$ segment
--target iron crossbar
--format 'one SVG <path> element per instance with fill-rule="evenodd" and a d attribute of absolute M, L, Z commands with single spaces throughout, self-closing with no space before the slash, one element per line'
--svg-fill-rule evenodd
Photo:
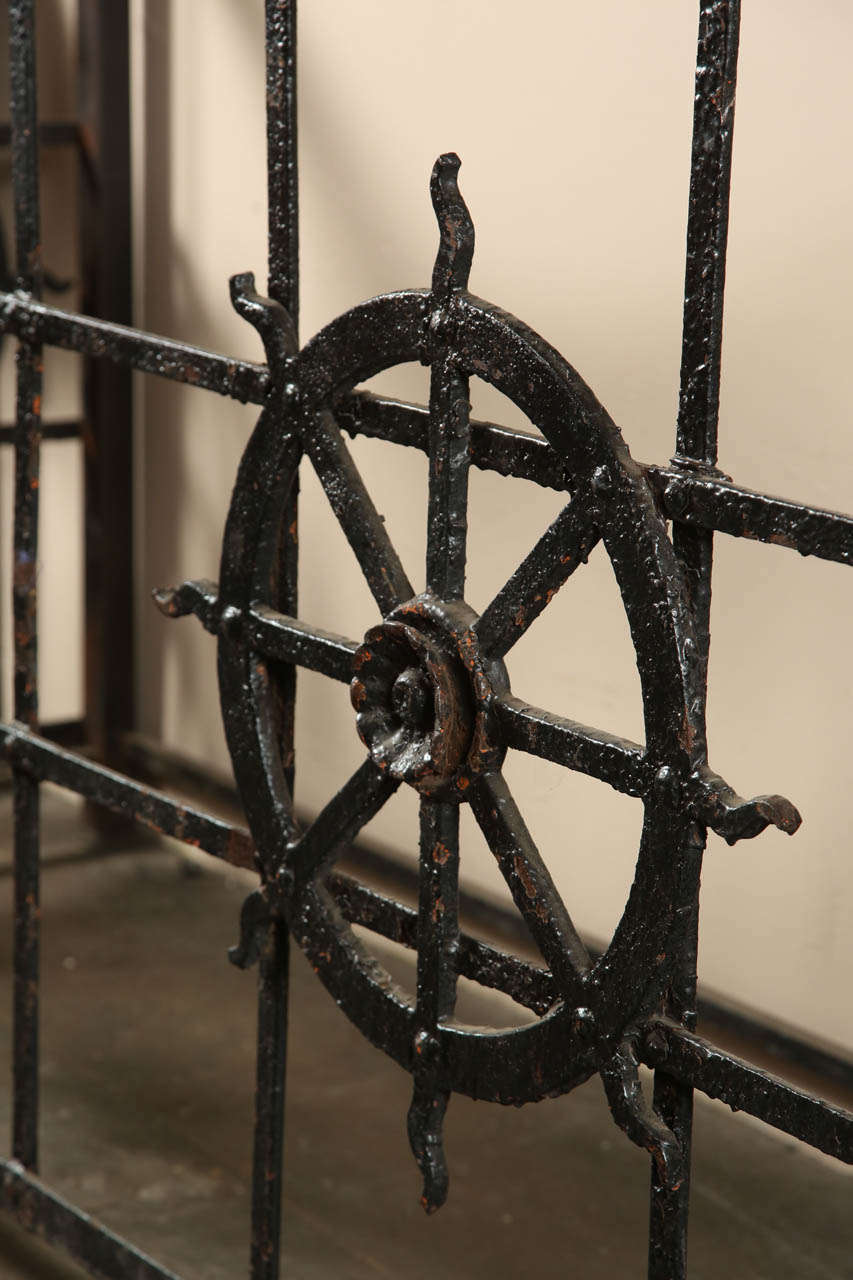
<path fill-rule="evenodd" d="M 446 1172 L 435 1158 L 449 1083 L 432 1057 L 452 1011 L 456 974 L 505 993 L 548 1024 L 596 962 L 558 910 L 545 870 L 494 773 L 459 775 L 508 881 L 559 921 L 560 946 L 546 926 L 536 936 L 548 964 L 536 965 L 460 932 L 453 909 L 438 929 L 426 925 L 455 895 L 456 810 L 439 787 L 421 800 L 421 900 L 414 910 L 334 870 L 328 848 L 355 835 L 389 790 L 369 761 L 305 832 L 286 816 L 289 864 L 272 876 L 264 863 L 269 822 L 256 803 L 249 815 L 255 836 L 42 737 L 38 722 L 36 583 L 39 444 L 41 439 L 41 350 L 45 344 L 261 406 L 280 425 L 288 378 L 297 367 L 298 247 L 295 0 L 266 0 L 269 254 L 268 299 L 258 299 L 250 277 L 232 282 L 233 304 L 262 332 L 267 362 L 246 362 L 41 302 L 38 145 L 79 140 L 72 127 L 37 128 L 33 0 L 10 0 L 16 289 L 0 294 L 0 330 L 18 338 L 14 557 L 15 719 L 0 726 L 0 744 L 13 772 L 15 794 L 14 1109 L 12 1157 L 0 1162 L 0 1204 L 16 1219 L 104 1278 L 169 1277 L 169 1272 L 91 1220 L 38 1181 L 39 786 L 48 781 L 240 868 L 261 869 L 264 890 L 247 901 L 237 962 L 260 961 L 251 1267 L 252 1280 L 275 1280 L 279 1269 L 289 927 L 308 951 L 316 943 L 289 916 L 290 880 L 316 884 L 343 919 L 418 952 L 415 1062 L 371 1024 L 368 1034 L 411 1069 L 415 1084 L 409 1131 L 431 1208 L 446 1195 Z M 461 597 L 465 555 L 458 517 L 466 502 L 468 464 L 567 493 L 570 505 L 484 615 L 470 626 L 443 608 L 423 630 L 414 612 L 398 616 L 407 582 L 375 526 L 339 435 L 306 433 L 306 447 L 329 495 L 344 475 L 358 512 L 335 508 L 387 618 L 374 643 L 393 647 L 407 627 L 453 684 L 449 642 L 483 646 L 478 678 L 493 680 L 488 722 L 501 743 L 586 772 L 653 806 L 670 802 L 673 778 L 648 749 L 529 706 L 500 686 L 495 664 L 516 637 L 516 605 L 532 606 L 530 581 L 561 586 L 560 551 L 574 537 L 578 563 L 599 525 L 584 529 L 576 474 L 552 441 L 487 422 L 468 422 L 463 352 L 446 317 L 490 324 L 464 300 L 472 240 L 453 174 L 438 162 L 433 202 L 446 223 L 431 292 L 405 304 L 439 318 L 429 350 L 433 388 L 428 408 L 344 387 L 328 401 L 339 429 L 424 451 L 431 464 L 429 583 L 443 601 Z M 703 740 L 713 532 L 754 539 L 844 564 L 853 556 L 853 517 L 742 488 L 716 469 L 722 313 L 739 14 L 738 0 L 701 0 L 690 195 L 680 407 L 674 461 L 638 468 L 636 481 L 651 498 L 644 520 L 667 519 L 686 586 L 697 670 L 694 733 Z M 853 1163 L 853 1116 L 711 1045 L 695 1033 L 698 872 L 707 825 L 736 840 L 771 822 L 792 830 L 799 818 L 778 796 L 744 803 L 708 770 L 704 758 L 686 778 L 680 799 L 691 819 L 674 962 L 652 1008 L 644 1007 L 629 1039 L 610 1040 L 601 1070 L 616 1123 L 653 1154 L 649 1277 L 685 1276 L 693 1090 L 698 1090 L 848 1163 Z M 274 588 L 258 594 L 223 555 L 224 578 L 158 593 L 164 613 L 196 615 L 224 652 L 226 720 L 229 646 L 240 646 L 276 668 L 274 699 L 283 793 L 292 796 L 294 671 L 300 665 L 348 684 L 371 658 L 355 640 L 323 632 L 298 618 L 295 538 L 274 548 Z M 654 1111 L 638 1095 L 636 1065 L 655 1068 Z M 296 481 L 281 497 L 283 528 L 296 530 Z M 417 719 L 423 689 L 411 681 L 401 687 L 405 714 Z M 604 503 L 614 477 L 597 468 L 592 485 Z"/>

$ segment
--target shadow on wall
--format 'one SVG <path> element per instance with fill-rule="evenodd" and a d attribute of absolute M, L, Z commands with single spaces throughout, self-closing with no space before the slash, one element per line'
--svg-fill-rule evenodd
<path fill-rule="evenodd" d="M 216 658 L 210 638 L 192 628 L 170 625 L 152 605 L 151 590 L 190 577 L 216 577 L 225 510 L 244 439 L 240 426 L 254 421 L 257 411 L 194 389 L 138 374 L 138 434 L 136 491 L 140 548 L 137 628 L 141 639 L 138 701 L 141 731 L 155 739 L 179 743 L 209 761 L 222 747 L 217 703 L 211 697 Z M 144 126 L 142 131 L 143 205 L 139 220 L 144 239 L 142 279 L 137 284 L 136 323 L 144 329 L 193 343 L 233 351 L 221 336 L 221 316 L 211 313 L 210 299 L 201 290 L 198 263 L 176 229 L 175 163 L 176 110 L 173 98 L 174 10 L 171 0 L 146 0 L 144 34 Z M 197 736 L 181 741 L 180 719 L 185 698 L 188 706 L 200 708 Z M 215 264 L 223 310 L 230 312 L 227 263 Z"/>

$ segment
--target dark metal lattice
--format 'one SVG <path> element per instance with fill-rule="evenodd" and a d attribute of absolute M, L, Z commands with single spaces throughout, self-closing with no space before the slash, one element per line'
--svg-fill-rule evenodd
<path fill-rule="evenodd" d="M 853 1162 L 853 1116 L 784 1083 L 700 1039 L 694 1032 L 699 873 L 708 826 L 732 843 L 774 825 L 793 834 L 800 815 L 779 795 L 743 800 L 707 764 L 705 708 L 713 530 L 759 539 L 846 564 L 853 551 L 853 519 L 742 489 L 715 469 L 722 310 L 739 10 L 737 0 L 701 0 L 676 458 L 666 467 L 642 467 L 631 458 L 617 428 L 571 365 L 522 323 L 466 292 L 475 232 L 457 185 L 458 157 L 440 156 L 430 184 L 440 235 L 431 288 L 376 297 L 336 319 L 302 349 L 298 344 L 294 0 L 267 0 L 269 297 L 260 296 L 249 274 L 231 280 L 232 304 L 263 338 L 266 364 L 238 361 L 41 303 L 32 0 L 11 0 L 12 126 L 16 222 L 16 290 L 0 294 L 1 329 L 19 338 L 15 566 L 15 720 L 0 729 L 15 781 L 15 1115 L 12 1159 L 1 1163 L 4 1207 L 103 1277 L 165 1277 L 168 1273 L 64 1203 L 37 1180 L 38 784 L 46 779 L 259 874 L 262 885 L 245 903 L 234 963 L 260 962 L 257 1096 L 251 1270 L 254 1280 L 278 1275 L 286 1021 L 288 935 L 294 936 L 345 1013 L 414 1078 L 408 1135 L 424 1179 L 424 1207 L 436 1210 L 448 1194 L 441 1125 L 451 1092 L 508 1104 L 564 1093 L 598 1071 L 616 1123 L 653 1156 L 649 1276 L 685 1276 L 693 1089 L 718 1098 L 848 1163 Z M 217 638 L 222 712 L 251 835 L 50 743 L 37 732 L 35 573 L 41 345 L 55 345 L 263 406 L 238 474 L 224 538 L 219 584 L 192 581 L 156 595 L 168 616 L 194 613 Z M 640 746 L 529 705 L 511 692 L 503 658 L 600 540 L 620 586 L 642 683 L 646 741 Z M 634 883 L 613 939 L 602 957 L 587 953 L 500 772 L 508 749 L 525 751 L 599 778 L 643 803 L 645 815 Z M 296 616 L 296 498 L 301 455 L 313 465 L 376 601 L 381 620 L 360 643 L 320 631 Z M 468 471 L 471 464 L 567 492 L 565 508 L 479 618 L 464 602 Z M 305 831 L 292 807 L 294 671 L 299 664 L 349 684 L 366 761 Z M 430 457 L 426 591 L 416 596 L 344 442 L 341 429 L 419 448 Z M 333 870 L 336 856 L 403 782 L 420 794 L 420 896 L 416 912 Z M 534 965 L 462 934 L 458 922 L 459 808 L 468 802 L 546 965 Z M 511 1032 L 462 1026 L 452 1018 L 459 974 L 506 993 L 538 1018 Z M 430 406 L 407 405 L 354 390 L 367 376 L 412 359 L 431 367 Z M 544 439 L 469 420 L 468 381 L 474 375 L 490 382 L 526 413 Z M 408 1000 L 354 937 L 353 923 L 417 950 L 417 992 Z M 656 1068 L 653 1101 L 640 1088 L 639 1063 Z"/>

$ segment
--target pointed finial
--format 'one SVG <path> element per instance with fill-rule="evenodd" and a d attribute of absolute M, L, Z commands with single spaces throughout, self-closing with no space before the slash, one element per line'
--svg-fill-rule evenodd
<path fill-rule="evenodd" d="M 268 901 L 265 894 L 260 890 L 255 890 L 245 899 L 241 911 L 239 942 L 228 950 L 228 957 L 231 963 L 242 969 L 248 969 L 259 960 L 266 937 L 266 932 L 272 920 Z"/>
<path fill-rule="evenodd" d="M 473 223 L 467 207 L 459 191 L 457 177 L 461 162 L 456 153 L 446 153 L 437 159 L 433 168 L 430 184 L 431 197 L 439 228 L 440 242 L 433 271 L 432 288 L 434 295 L 442 301 L 449 299 L 453 291 L 466 289 L 473 257 L 475 236 Z"/>
<path fill-rule="evenodd" d="M 289 314 L 280 303 L 259 294 L 256 289 L 254 273 L 244 272 L 231 277 L 229 281 L 231 300 L 235 310 L 257 330 L 262 340 L 268 364 L 272 367 L 284 362 L 298 350 L 298 344 L 295 327 Z"/>
<path fill-rule="evenodd" d="M 421 1204 L 427 1214 L 434 1214 L 445 1202 L 448 1194 L 449 1178 L 443 1143 L 443 1124 L 449 1094 L 433 1088 L 429 1083 L 419 1081 L 416 1076 L 412 1100 L 407 1119 L 407 1126 L 410 1145 L 421 1173 L 423 1181 Z"/>

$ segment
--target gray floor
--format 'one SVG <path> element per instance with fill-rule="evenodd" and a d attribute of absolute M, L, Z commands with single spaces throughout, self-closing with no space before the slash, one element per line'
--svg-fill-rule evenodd
<path fill-rule="evenodd" d="M 51 865 L 44 875 L 43 974 L 43 1175 L 57 1190 L 190 1280 L 233 1280 L 246 1274 L 254 1053 L 254 974 L 235 971 L 224 955 L 235 937 L 243 886 L 208 871 L 193 874 L 170 849 Z M 613 1127 L 596 1079 L 566 1098 L 514 1111 L 454 1098 L 446 1122 L 452 1185 L 449 1203 L 430 1220 L 418 1207 L 418 1182 L 404 1134 L 409 1078 L 360 1039 L 298 956 L 294 965 L 288 1099 L 285 1274 L 303 1280 L 374 1280 L 378 1277 L 609 1280 L 645 1276 L 648 1160 Z M 847 1171 L 705 1099 L 698 1101 L 690 1252 L 692 1280 L 839 1280 L 853 1277 L 853 1184 Z M 0 1228 L 0 1277 L 60 1280 L 80 1274 L 3 1224 Z M 0 1007 L 0 1043 L 6 1080 L 10 1032 L 7 999 Z M 0 931 L 0 965 L 9 985 L 9 930 Z M 7 921 L 11 887 L 7 876 L 0 884 Z M 8 1093 L 3 1092 L 0 1121 L 8 1132 Z M 63 841 L 61 825 L 52 832 L 54 848 Z"/>

